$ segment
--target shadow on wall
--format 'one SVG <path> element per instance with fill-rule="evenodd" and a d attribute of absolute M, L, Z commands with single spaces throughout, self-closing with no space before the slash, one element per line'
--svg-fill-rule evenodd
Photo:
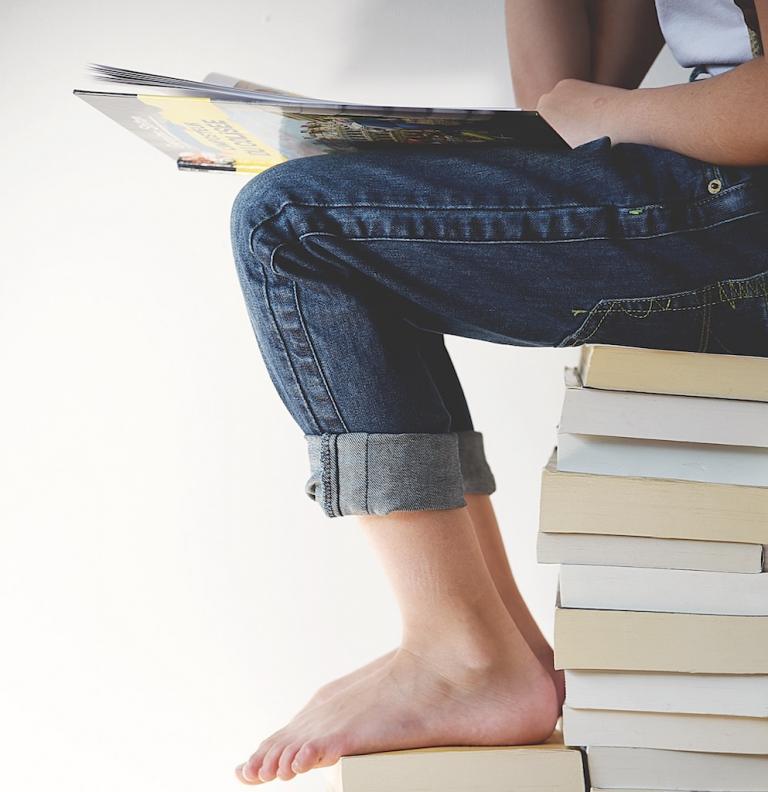
<path fill-rule="evenodd" d="M 365 0 L 350 5 L 343 56 L 339 58 L 336 80 L 348 87 L 350 94 L 370 96 L 374 91 L 378 101 L 457 105 L 511 105 L 513 98 L 506 48 L 504 6 L 503 0 L 425 0 L 415 3 L 410 0 Z"/>

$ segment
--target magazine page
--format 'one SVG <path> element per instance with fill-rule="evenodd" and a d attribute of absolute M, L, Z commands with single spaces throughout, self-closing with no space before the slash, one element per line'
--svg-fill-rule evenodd
<path fill-rule="evenodd" d="M 293 94 L 279 92 L 275 89 L 253 84 L 258 90 L 253 90 L 154 74 L 99 64 L 90 64 L 90 70 L 97 80 L 127 85 L 155 87 L 174 91 L 187 96 L 202 96 L 210 98 L 233 99 L 265 104 L 275 104 L 285 108 L 293 108 L 300 112 L 317 112 L 374 115 L 442 116 L 450 118 L 490 117 L 499 112 L 534 112 L 520 110 L 516 108 L 492 108 L 422 107 L 372 105 L 357 103 L 341 103 Z"/>

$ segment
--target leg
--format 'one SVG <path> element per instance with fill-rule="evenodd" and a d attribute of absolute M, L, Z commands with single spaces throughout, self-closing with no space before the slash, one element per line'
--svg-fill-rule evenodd
<path fill-rule="evenodd" d="M 517 587 L 510 565 L 491 500 L 488 494 L 464 492 L 471 522 L 479 543 L 485 564 L 503 603 L 518 629 L 539 661 L 555 682 L 560 707 L 564 699 L 564 685 L 563 672 L 555 670 L 552 648 L 544 637 L 530 612 Z M 321 687 L 298 714 L 302 714 L 316 705 L 321 704 L 351 685 L 376 672 L 396 655 L 397 649 L 393 649 L 362 667 Z"/>
<path fill-rule="evenodd" d="M 465 494 L 471 519 L 488 569 L 501 598 L 516 626 L 543 667 L 549 674 L 554 682 L 557 693 L 559 706 L 563 703 L 565 693 L 563 672 L 555 670 L 553 650 L 542 634 L 520 593 L 513 575 L 491 500 L 487 494 Z"/>
<path fill-rule="evenodd" d="M 466 508 L 442 511 L 402 512 L 380 517 L 361 517 L 361 521 L 390 578 L 403 618 L 402 644 L 389 664 L 298 718 L 263 744 L 241 772 L 246 779 L 288 778 L 313 767 L 333 764 L 342 755 L 430 745 L 507 745 L 541 741 L 550 735 L 560 711 L 553 683 L 513 622 L 490 576 Z"/>
<path fill-rule="evenodd" d="M 483 518 L 483 530 L 488 531 L 486 515 L 492 512 L 489 499 L 487 509 L 477 508 L 480 496 L 486 499 L 495 488 L 495 482 L 486 461 L 481 437 L 475 430 L 463 390 L 444 341 L 443 334 L 414 330 L 412 338 L 432 382 L 436 385 L 443 403 L 450 416 L 450 426 L 452 431 L 459 433 L 459 465 L 461 469 L 465 496 L 472 520 Z M 299 712 L 297 716 L 318 704 L 323 703 L 343 689 L 374 672 L 395 656 L 396 648 L 365 665 L 321 687 Z M 506 592 L 511 591 L 507 581 L 503 579 L 503 566 L 495 563 L 491 571 L 498 590 Z M 487 541 L 481 545 L 484 555 L 486 550 L 497 551 L 498 545 L 492 547 Z M 516 607 L 522 603 L 518 594 Z"/>
<path fill-rule="evenodd" d="M 313 158 L 273 169 L 249 184 L 235 208 L 233 232 L 240 275 L 254 328 L 274 383 L 308 439 L 311 469 L 307 492 L 332 517 L 361 513 L 376 526 L 407 525 L 417 538 L 428 525 L 454 530 L 458 513 L 467 514 L 459 429 L 419 344 L 421 331 L 462 335 L 504 343 L 563 346 L 588 340 L 704 350 L 714 341 L 741 353 L 766 349 L 764 248 L 764 197 L 731 173 L 721 173 L 725 187 L 721 201 L 705 195 L 710 166 L 640 148 L 613 153 L 601 141 L 558 159 L 514 151 L 391 153 Z M 416 624 L 425 618 L 402 591 L 399 595 L 404 614 L 404 645 L 385 666 L 327 703 L 325 722 L 314 709 L 271 738 L 248 766 L 264 762 L 267 777 L 286 748 L 283 738 L 311 743 L 296 767 L 312 766 L 311 749 L 338 735 L 342 751 L 365 752 L 392 742 L 392 722 L 399 724 L 397 747 L 452 738 L 444 727 L 445 708 L 428 698 L 437 719 L 408 731 L 397 718 L 403 701 L 391 700 L 374 730 L 348 738 L 357 700 L 369 686 L 391 683 L 396 661 L 401 689 L 419 683 L 419 669 L 404 670 Z M 458 588 L 458 622 L 438 620 L 435 634 L 426 633 L 437 660 L 448 646 L 468 646 L 471 657 L 490 641 L 482 622 L 467 627 L 488 580 L 472 593 Z M 455 560 L 440 550 L 439 531 L 423 531 L 431 540 L 415 568 L 404 562 L 395 574 L 406 582 L 428 571 L 437 580 L 461 580 Z M 534 671 L 519 646 L 525 630 L 525 613 L 516 627 L 506 608 L 507 630 L 497 620 L 491 633 L 502 644 L 491 649 L 523 677 Z M 525 739 L 526 730 L 510 717 L 503 739 Z M 404 548 L 396 542 L 381 549 L 384 561 Z M 464 741 L 473 726 L 458 718 Z M 492 739 L 481 728 L 472 741 Z M 530 734 L 543 725 L 532 716 Z"/>

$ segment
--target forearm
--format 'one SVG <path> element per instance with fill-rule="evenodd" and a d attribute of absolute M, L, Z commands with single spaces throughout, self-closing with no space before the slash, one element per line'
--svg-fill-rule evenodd
<path fill-rule="evenodd" d="M 605 132 L 615 142 L 642 143 L 668 149 L 709 162 L 726 165 L 768 165 L 768 62 L 761 56 L 719 76 L 690 83 L 659 88 L 617 92 L 605 97 L 604 102 L 596 98 L 597 109 L 606 121 Z"/>
<path fill-rule="evenodd" d="M 524 108 L 535 108 L 540 97 L 548 92 L 561 80 L 568 78 L 591 80 L 590 34 L 586 0 L 506 0 L 506 28 L 511 74 L 517 104 Z"/>

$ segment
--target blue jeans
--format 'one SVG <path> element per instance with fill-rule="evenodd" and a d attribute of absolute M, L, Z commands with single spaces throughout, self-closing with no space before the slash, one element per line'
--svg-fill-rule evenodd
<path fill-rule="evenodd" d="M 386 147 L 353 154 L 331 154 L 289 161 L 254 177 L 238 194 L 232 212 L 232 238 L 237 267 L 252 325 L 274 385 L 307 439 L 311 473 L 305 490 L 329 516 L 462 507 L 465 492 L 493 492 L 495 483 L 443 338 L 447 334 L 521 346 L 567 347 L 587 342 L 749 355 L 768 355 L 768 168 L 719 167 L 650 146 L 619 144 L 600 138 L 566 153 L 495 146 Z"/>

